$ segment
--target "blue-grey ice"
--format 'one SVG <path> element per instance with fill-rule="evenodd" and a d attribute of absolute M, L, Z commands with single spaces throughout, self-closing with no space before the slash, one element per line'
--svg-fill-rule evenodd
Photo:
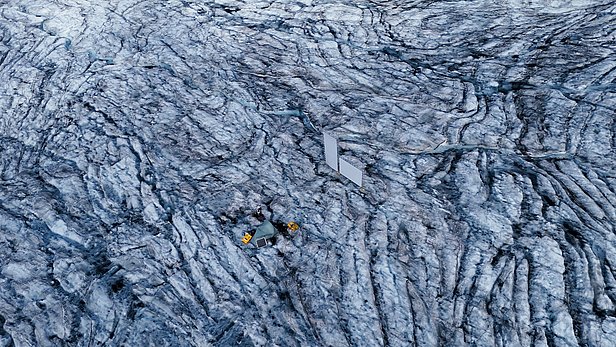
<path fill-rule="evenodd" d="M 0 347 L 44 346 L 616 346 L 616 3 L 612 0 L 390 1 L 348 0 L 149 0 L 0 0 Z M 252 213 L 259 207 L 280 233 L 269 245 L 258 248 L 242 243 L 244 234 L 261 223 Z M 330 169 L 338 165 L 325 158 L 322 130 L 336 137 L 342 174 L 353 177 L 346 161 L 363 173 L 363 189 Z M 295 234 L 283 233 L 289 220 L 301 227 Z"/>

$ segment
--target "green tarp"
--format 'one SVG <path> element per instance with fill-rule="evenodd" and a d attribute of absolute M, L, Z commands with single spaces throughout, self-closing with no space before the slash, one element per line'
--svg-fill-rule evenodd
<path fill-rule="evenodd" d="M 262 246 L 259 244 L 259 240 L 264 239 L 268 239 L 276 235 L 277 231 L 275 227 L 273 226 L 271 222 L 267 221 L 265 221 L 259 226 L 258 226 L 252 239 L 252 241 L 256 242 L 258 246 Z"/>

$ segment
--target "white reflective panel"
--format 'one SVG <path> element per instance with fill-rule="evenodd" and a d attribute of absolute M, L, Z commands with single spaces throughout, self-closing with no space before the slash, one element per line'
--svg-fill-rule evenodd
<path fill-rule="evenodd" d="M 363 174 L 361 170 L 355 167 L 343 159 L 339 159 L 340 172 L 341 174 L 349 179 L 356 184 L 361 187 L 362 185 Z"/>
<path fill-rule="evenodd" d="M 334 169 L 334 170 L 338 171 L 338 162 L 337 143 L 336 139 L 328 134 L 324 133 L 324 138 L 325 156 L 327 165 Z"/>

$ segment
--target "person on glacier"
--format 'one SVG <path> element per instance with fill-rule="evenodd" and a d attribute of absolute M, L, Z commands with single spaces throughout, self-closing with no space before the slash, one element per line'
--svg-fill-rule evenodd
<path fill-rule="evenodd" d="M 262 223 L 257 228 L 249 231 L 243 236 L 242 241 L 244 244 L 253 243 L 258 247 L 265 246 L 269 241 L 272 245 L 276 243 L 276 237 L 279 233 L 287 237 L 291 236 L 299 229 L 299 225 L 296 222 L 292 221 L 288 223 L 278 222 L 272 222 L 266 219 L 262 212 L 261 207 L 258 207 L 252 216 Z"/>

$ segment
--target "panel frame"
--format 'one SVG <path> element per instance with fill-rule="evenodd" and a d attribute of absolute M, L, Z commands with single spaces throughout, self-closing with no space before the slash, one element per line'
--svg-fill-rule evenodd
<path fill-rule="evenodd" d="M 266 246 L 267 244 L 267 239 L 265 238 L 260 238 L 255 241 L 255 243 L 256 247 L 260 248 Z"/>
<path fill-rule="evenodd" d="M 347 178 L 360 187 L 362 187 L 363 181 L 363 171 L 357 168 L 351 164 L 347 161 L 339 157 L 339 163 L 340 173 Z"/>
<path fill-rule="evenodd" d="M 326 164 L 336 171 L 339 171 L 339 165 L 338 150 L 337 139 L 327 133 L 323 133 L 324 149 Z"/>

